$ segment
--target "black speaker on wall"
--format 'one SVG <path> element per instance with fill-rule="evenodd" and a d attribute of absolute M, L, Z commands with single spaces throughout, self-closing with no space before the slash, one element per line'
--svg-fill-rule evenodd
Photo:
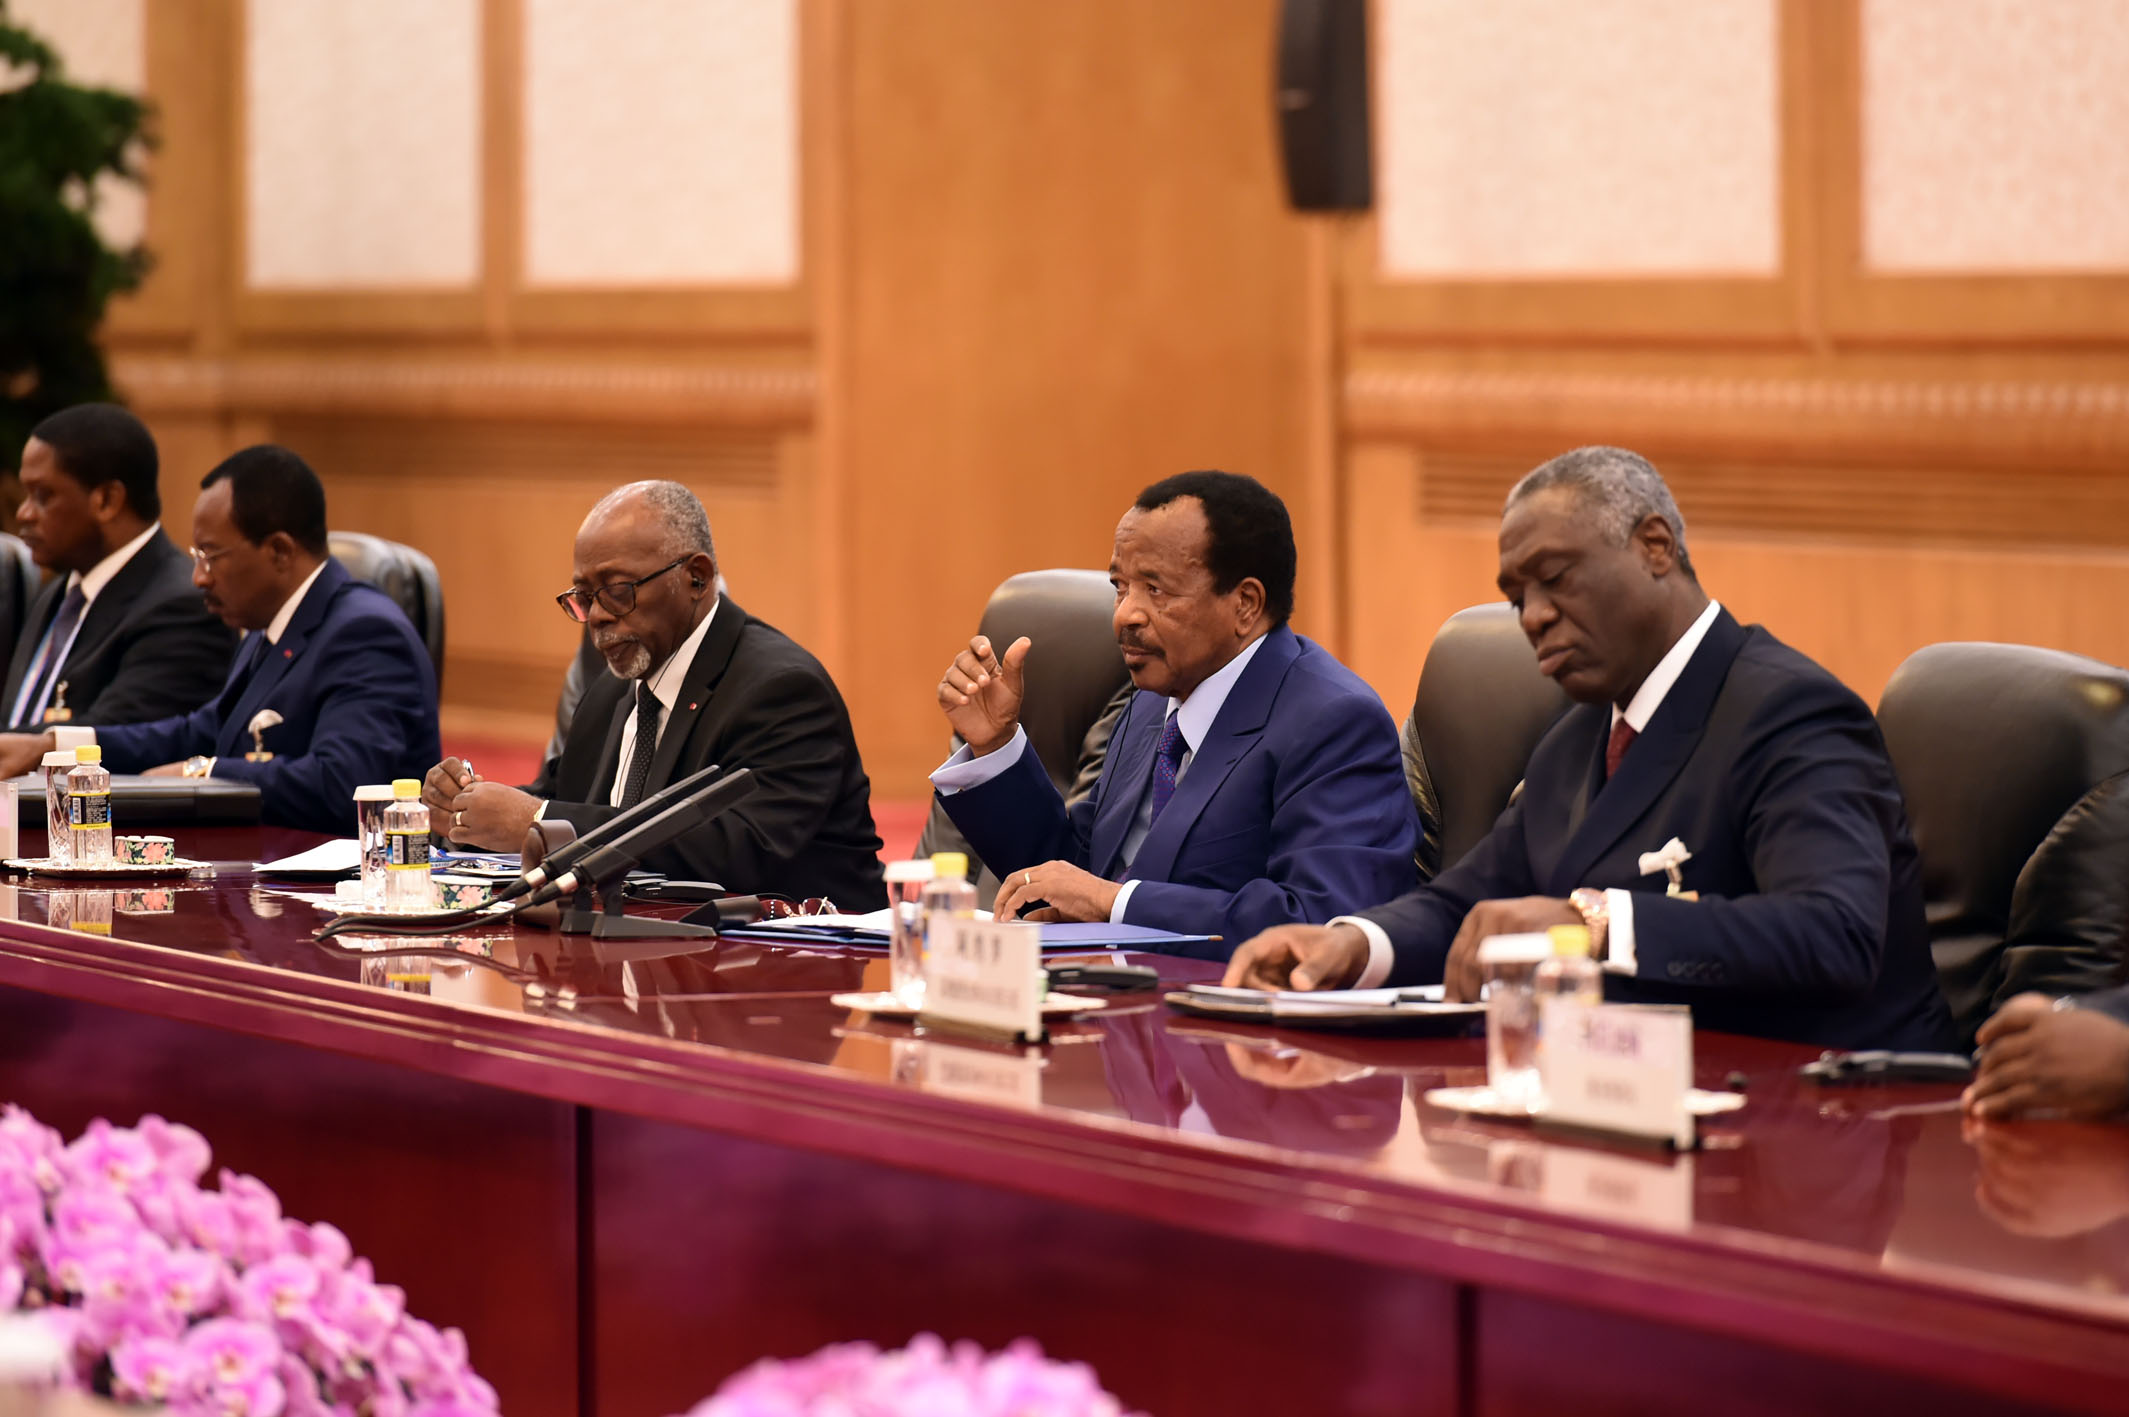
<path fill-rule="evenodd" d="M 1368 0 L 1281 0 L 1276 93 L 1276 108 L 1289 203 L 1298 210 L 1366 210 L 1372 202 L 1367 23 Z"/>

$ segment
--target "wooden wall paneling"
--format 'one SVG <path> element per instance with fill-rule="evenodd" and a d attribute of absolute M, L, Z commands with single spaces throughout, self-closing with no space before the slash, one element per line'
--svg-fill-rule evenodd
<path fill-rule="evenodd" d="M 919 5 L 845 7 L 850 58 L 848 194 L 849 344 L 837 403 L 847 411 L 852 623 L 844 682 L 876 789 L 885 797 L 920 796 L 946 736 L 933 694 L 938 674 L 1000 579 L 1031 567 L 1105 565 L 1116 519 L 1140 487 L 1164 474 L 1207 465 L 1252 473 L 1288 497 L 1306 523 L 1306 278 L 1303 220 L 1283 209 L 1268 105 L 1275 13 L 1270 0 L 1003 6 L 983 0 L 929 0 Z"/>
<path fill-rule="evenodd" d="M 1863 0 L 1808 0 L 1818 78 L 1813 94 L 1824 164 L 1817 187 L 1823 202 L 1820 237 L 1826 256 L 1822 277 L 1824 310 L 1829 331 L 1846 341 L 1968 348 L 1989 345 L 2129 346 L 2129 271 L 2086 274 L 1984 273 L 1950 275 L 1885 275 L 1865 270 L 1863 252 Z"/>
<path fill-rule="evenodd" d="M 227 48 L 217 41 L 226 16 L 219 0 L 158 0 L 145 6 L 146 95 L 155 108 L 152 128 L 158 143 L 149 160 L 145 239 L 154 264 L 141 289 L 112 302 L 105 330 L 113 346 L 180 341 L 195 332 L 219 273 L 215 249 L 222 189 L 220 130 L 227 91 Z"/>
<path fill-rule="evenodd" d="M 850 96 L 849 21 L 845 0 L 803 0 L 800 21 L 802 52 L 801 176 L 803 197 L 801 231 L 806 287 L 811 297 L 812 347 L 816 395 L 812 437 L 788 441 L 805 491 L 802 527 L 818 552 L 809 647 L 849 693 L 849 650 L 854 615 L 851 566 L 864 530 L 849 513 L 852 494 L 847 407 L 850 350 L 849 211 Z"/>

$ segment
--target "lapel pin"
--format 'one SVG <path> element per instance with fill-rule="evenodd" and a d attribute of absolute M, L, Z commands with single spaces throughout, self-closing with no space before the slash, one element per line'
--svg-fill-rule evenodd
<path fill-rule="evenodd" d="M 689 711 L 696 711 L 698 708 L 698 702 L 690 702 L 687 706 Z"/>
<path fill-rule="evenodd" d="M 293 659 L 293 652 L 292 648 L 283 648 L 284 659 Z"/>

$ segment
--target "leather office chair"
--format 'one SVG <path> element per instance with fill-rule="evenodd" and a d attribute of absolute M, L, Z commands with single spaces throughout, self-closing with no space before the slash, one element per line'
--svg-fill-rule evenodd
<path fill-rule="evenodd" d="M 1877 712 L 1921 858 L 1933 953 L 1949 1006 L 1965 1040 L 2003 1003 L 2022 990 L 2074 994 L 2122 982 L 2129 921 L 2129 672 L 2080 656 L 2022 645 L 1949 643 L 1925 647 L 1906 660 L 1887 684 Z"/>
<path fill-rule="evenodd" d="M 556 726 L 542 760 L 549 763 L 559 757 L 573 721 L 575 711 L 589 684 L 600 674 L 607 671 L 604 659 L 595 648 L 588 627 L 582 634 L 579 648 L 566 673 L 556 710 Z"/>
<path fill-rule="evenodd" d="M 999 653 L 1024 634 L 1034 643 L 1025 668 L 1026 693 L 1020 720 L 1033 750 L 1069 805 L 1090 793 L 1099 773 L 1108 738 L 1130 697 L 1130 680 L 1115 641 L 1112 620 L 1116 594 L 1104 571 L 1053 569 L 1016 575 L 1003 582 L 990 598 L 978 627 Z M 968 851 L 967 844 L 935 799 L 917 849 L 920 856 L 937 851 Z M 976 880 L 981 904 L 987 909 L 999 885 L 995 874 L 984 868 Z M 956 736 L 950 750 L 962 746 Z"/>
<path fill-rule="evenodd" d="M 13 647 L 22 632 L 29 609 L 41 586 L 41 574 L 26 543 L 11 534 L 0 533 L 0 635 L 4 635 L 4 643 Z"/>
<path fill-rule="evenodd" d="M 410 546 L 359 532 L 333 531 L 329 533 L 329 551 L 353 577 L 381 589 L 401 607 L 415 627 L 430 655 L 440 688 L 443 670 L 445 642 L 445 622 L 441 583 L 432 560 Z"/>
<path fill-rule="evenodd" d="M 1521 782 L 1530 755 L 1545 732 L 1570 704 L 1566 693 L 1539 672 L 1534 654 L 1511 606 L 1490 603 L 1460 611 L 1443 624 L 1429 650 L 1402 736 L 1406 774 L 1421 820 L 1419 863 L 1422 880 L 1429 880 L 1454 863 L 1489 832 Z"/>

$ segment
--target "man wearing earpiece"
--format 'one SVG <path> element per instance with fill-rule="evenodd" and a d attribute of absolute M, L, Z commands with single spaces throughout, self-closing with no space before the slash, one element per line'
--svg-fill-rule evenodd
<path fill-rule="evenodd" d="M 581 834 L 707 765 L 751 769 L 757 789 L 748 800 L 651 855 L 644 865 L 672 877 L 718 882 L 734 893 L 830 898 L 840 909 L 864 911 L 886 904 L 868 786 L 845 705 L 825 669 L 806 650 L 723 595 L 707 514 L 694 494 L 676 482 L 638 482 L 615 490 L 593 507 L 575 538 L 573 583 L 556 599 L 571 620 L 585 625 L 607 669 L 586 686 L 561 747 L 529 789 L 482 781 L 461 759 L 448 758 L 430 770 L 423 787 L 434 831 L 459 846 L 515 851 L 536 819 L 565 820 Z"/>

